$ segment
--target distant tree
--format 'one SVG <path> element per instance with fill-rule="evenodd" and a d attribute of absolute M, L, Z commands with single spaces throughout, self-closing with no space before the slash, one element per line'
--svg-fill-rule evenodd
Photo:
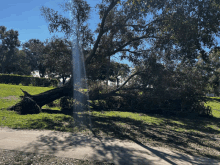
<path fill-rule="evenodd" d="M 5 26 L 0 26 L 0 41 L 1 39 L 0 46 L 0 58 L 1 72 L 4 73 L 10 73 L 11 71 L 6 69 L 6 67 L 10 68 L 9 67 L 11 64 L 15 59 L 15 55 L 16 49 L 20 46 L 20 42 L 18 38 L 19 33 L 17 32 L 19 31 L 15 31 L 12 29 L 7 31 Z"/>
<path fill-rule="evenodd" d="M 66 79 L 70 77 L 72 72 L 72 54 L 71 45 L 69 41 L 65 39 L 56 38 L 52 38 L 51 41 L 46 44 L 44 54 L 45 52 L 46 58 L 47 56 L 46 61 L 47 70 L 46 72 L 48 76 L 53 78 L 55 76 L 59 76 L 56 78 L 62 78 L 63 82 L 63 84 L 65 83 Z"/>
<path fill-rule="evenodd" d="M 46 56 L 45 55 L 43 52 L 44 52 L 45 46 L 43 42 L 42 42 L 38 39 L 30 39 L 30 40 L 24 43 L 23 44 L 23 50 L 26 54 L 28 60 L 31 67 L 31 71 L 39 70 L 40 77 L 44 77 L 46 73 L 46 67 L 47 67 L 45 63 Z"/>
<path fill-rule="evenodd" d="M 21 75 L 31 75 L 31 66 L 29 65 L 29 61 L 26 54 L 23 50 L 20 50 L 16 53 L 18 53 L 16 62 L 15 63 L 15 68 L 18 68 L 16 72 L 14 73 Z"/>
<path fill-rule="evenodd" d="M 214 49 L 210 50 L 207 60 L 203 60 L 200 55 L 198 58 L 198 61 L 196 65 L 197 68 L 201 73 L 206 81 L 207 81 L 207 85 L 206 90 L 208 92 L 212 92 L 216 94 L 214 95 L 220 95 L 220 59 L 220 53 L 219 48 Z"/>
<path fill-rule="evenodd" d="M 6 66 L 6 70 L 10 73 L 12 73 L 20 75 L 31 75 L 31 65 L 30 67 L 29 62 L 26 56 L 26 53 L 22 50 L 16 49 L 14 53 L 14 56 L 13 61 L 11 61 L 10 65 Z"/>

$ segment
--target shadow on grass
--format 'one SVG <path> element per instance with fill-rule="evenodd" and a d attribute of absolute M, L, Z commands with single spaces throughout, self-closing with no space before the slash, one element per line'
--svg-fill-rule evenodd
<path fill-rule="evenodd" d="M 127 139 L 132 141 L 138 144 L 149 144 L 157 146 L 168 146 L 193 155 L 199 155 L 206 156 L 211 158 L 220 159 L 220 119 L 218 118 L 189 117 L 185 118 L 177 117 L 171 117 L 167 115 L 149 115 L 163 120 L 163 122 L 158 125 L 153 125 L 147 124 L 142 121 L 130 118 L 112 117 L 95 116 L 91 116 L 84 114 L 83 117 L 85 122 L 86 118 L 91 121 L 92 125 L 92 130 L 93 134 L 97 137 L 102 136 L 115 137 L 121 139 Z M 75 122 L 71 122 L 64 127 L 62 122 L 59 124 L 49 120 L 43 122 L 47 122 L 48 128 L 46 129 L 54 129 L 64 131 L 70 131 L 75 126 Z M 77 121 L 78 119 L 70 110 L 62 111 L 64 112 L 53 110 L 44 110 L 45 112 L 54 113 L 61 113 L 69 115 L 74 117 L 73 121 Z M 172 120 L 179 121 L 176 123 L 170 121 Z M 89 128 L 88 124 L 86 128 Z M 97 111 L 101 111 L 100 109 Z"/>
<path fill-rule="evenodd" d="M 148 124 L 141 120 L 136 120 L 129 117 L 124 118 L 119 116 L 116 117 L 100 116 L 85 114 L 77 115 L 73 115 L 72 111 L 69 110 L 63 111 L 44 109 L 42 111 L 47 113 L 54 114 L 68 114 L 61 119 L 57 120 L 48 118 L 46 117 L 41 119 L 33 120 L 30 127 L 37 129 L 50 129 L 59 131 L 78 132 L 85 130 L 83 127 L 79 128 L 79 126 L 75 131 L 76 126 L 76 122 L 79 118 L 83 118 L 84 121 L 88 121 L 91 120 L 92 126 L 92 132 L 98 139 L 102 140 L 102 137 L 108 137 L 117 138 L 123 140 L 128 140 L 132 141 L 146 149 L 154 153 L 171 164 L 175 164 L 166 158 L 168 156 L 164 156 L 163 157 L 164 153 L 160 153 L 149 147 L 150 146 L 167 146 L 171 148 L 176 149 L 182 152 L 197 156 L 204 156 L 220 160 L 220 118 L 187 117 L 189 118 L 172 117 L 160 115 L 147 115 L 163 120 L 158 124 Z M 59 142 L 58 139 L 52 139 L 52 141 L 44 141 L 45 145 L 48 145 L 49 142 L 53 144 L 49 144 L 56 148 L 56 145 L 51 145 L 58 143 L 67 143 L 65 142 Z M 75 140 L 70 138 L 65 140 L 70 140 L 76 145 L 81 145 L 81 143 L 77 141 L 73 142 Z M 88 129 L 90 129 L 89 122 L 84 122 Z"/>
<path fill-rule="evenodd" d="M 69 132 L 78 132 L 85 131 L 86 127 L 86 125 L 85 124 L 82 126 L 78 124 L 81 122 L 85 123 L 87 118 L 87 117 L 81 114 L 74 113 L 70 110 L 62 110 L 64 111 L 46 109 L 42 109 L 42 113 L 55 114 L 51 116 L 46 115 L 42 115 L 42 117 L 38 118 L 31 118 L 27 120 L 28 125 L 24 128 L 35 129 L 43 129 L 60 131 Z M 20 126 L 19 124 L 18 128 Z"/>
<path fill-rule="evenodd" d="M 205 118 L 191 118 L 187 119 L 181 118 L 169 118 L 162 116 L 157 115 L 156 118 L 163 118 L 163 122 L 158 125 L 151 125 L 147 124 L 142 121 L 135 120 L 130 118 L 112 117 L 100 117 L 92 116 L 92 124 L 93 133 L 97 136 L 104 133 L 106 135 L 112 137 L 116 137 L 120 139 L 127 139 L 132 141 L 138 144 L 148 144 L 158 146 L 168 146 L 180 150 L 180 151 L 194 155 L 206 156 L 211 158 L 220 159 L 220 131 L 213 128 L 206 126 L 214 124 L 220 129 L 220 119 L 218 118 L 209 119 Z M 181 122 L 184 124 L 179 124 L 171 122 L 170 119 L 173 119 Z"/>
<path fill-rule="evenodd" d="M 154 125 L 147 124 L 142 121 L 135 120 L 130 118 L 98 116 L 85 114 L 81 117 L 85 117 L 88 121 L 90 117 L 92 121 L 92 132 L 97 139 L 84 134 L 64 133 L 60 139 L 60 132 L 52 132 L 48 135 L 41 135 L 36 142 L 29 144 L 25 150 L 27 151 L 30 149 L 38 153 L 42 151 L 45 154 L 55 154 L 70 151 L 72 155 L 77 154 L 83 150 L 86 154 L 86 158 L 91 158 L 94 160 L 99 160 L 101 159 L 109 162 L 113 160 L 119 164 L 155 164 L 155 155 L 159 159 L 173 165 L 177 165 L 176 160 L 189 162 L 193 164 L 217 164 L 219 160 L 212 160 L 208 163 L 201 159 L 193 157 L 193 158 L 183 154 L 174 151 L 174 155 L 165 151 L 149 147 L 152 145 L 159 146 L 163 146 L 165 145 L 193 155 L 206 156 L 217 159 L 219 159 L 218 154 L 220 150 L 220 146 L 212 139 L 212 135 L 204 133 L 206 132 L 210 132 L 210 130 L 202 127 L 204 127 L 212 121 L 203 121 L 201 118 L 194 122 L 190 119 L 178 119 L 185 124 L 183 125 L 171 122 L 169 118 L 165 118 L 162 116 L 157 116 L 158 119 L 163 118 L 163 122 L 158 125 L 154 124 Z M 121 146 L 115 141 L 115 137 L 122 140 L 129 140 L 140 146 L 131 148 L 131 143 L 123 142 Z M 211 132 L 219 135 L 220 131 L 211 128 Z M 199 132 L 184 132 L 192 129 Z M 186 130 L 181 132 L 182 131 L 175 130 L 176 127 L 180 129 Z M 46 120 L 47 124 L 55 121 Z M 153 160 L 147 158 L 153 155 L 154 156 Z M 200 127 L 196 122 L 200 121 Z M 84 148 L 89 146 L 88 151 Z M 199 146 L 204 148 L 199 150 Z"/>
<path fill-rule="evenodd" d="M 28 128 L 33 129 L 45 129 L 49 130 L 66 131 L 70 131 L 69 127 L 70 127 L 71 124 L 72 126 L 72 120 L 69 120 L 69 118 L 63 117 L 61 121 L 61 119 L 57 119 L 57 120 L 52 118 L 44 117 L 41 118 L 43 119 L 36 119 L 30 120 L 29 118 L 29 123 L 30 123 L 28 127 Z M 65 126 L 65 122 L 69 122 L 67 127 Z"/>
<path fill-rule="evenodd" d="M 220 98 L 212 98 L 208 97 L 207 100 L 208 101 L 213 101 L 220 102 Z"/>
<path fill-rule="evenodd" d="M 45 109 L 41 109 L 41 110 L 43 113 L 56 114 L 60 114 L 62 112 L 58 110 Z"/>

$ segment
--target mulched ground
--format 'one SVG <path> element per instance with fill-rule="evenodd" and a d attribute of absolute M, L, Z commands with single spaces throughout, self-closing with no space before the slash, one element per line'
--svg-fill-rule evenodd
<path fill-rule="evenodd" d="M 43 155 L 31 153 L 27 153 L 19 151 L 9 150 L 4 150 L 0 149 L 0 165 L 50 165 L 54 164 L 55 165 L 115 165 L 112 163 L 103 162 L 97 161 L 93 161 L 81 160 L 69 158 L 58 157 L 51 155 Z"/>

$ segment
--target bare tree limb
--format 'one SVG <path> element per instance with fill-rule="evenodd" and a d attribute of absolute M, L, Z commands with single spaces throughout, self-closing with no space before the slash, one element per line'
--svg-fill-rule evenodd
<path fill-rule="evenodd" d="M 120 0 L 115 0 L 115 1 L 113 0 L 108 8 L 105 12 L 103 17 L 102 20 L 100 28 L 99 34 L 95 43 L 92 51 L 88 57 L 87 57 L 85 62 L 87 66 L 94 55 L 95 57 L 95 53 L 98 47 L 99 41 L 100 43 L 101 38 L 105 31 L 104 30 L 104 25 L 109 12 L 112 10 L 115 5 L 117 5 L 117 2 Z"/>
<path fill-rule="evenodd" d="M 29 96 L 27 97 L 29 97 L 33 96 L 32 95 L 25 91 L 20 88 L 24 94 L 24 96 L 20 96 L 21 98 Z"/>
<path fill-rule="evenodd" d="M 130 44 L 134 41 L 140 40 L 146 38 L 150 37 L 145 35 L 141 37 L 136 37 L 124 44 L 109 54 L 112 55 L 113 55 L 120 51 L 122 51 L 124 47 L 128 46 Z"/>
<path fill-rule="evenodd" d="M 142 53 L 147 51 L 151 51 L 152 50 L 147 50 L 135 51 L 130 51 L 130 49 L 123 49 L 120 51 L 126 51 L 132 53 Z"/>

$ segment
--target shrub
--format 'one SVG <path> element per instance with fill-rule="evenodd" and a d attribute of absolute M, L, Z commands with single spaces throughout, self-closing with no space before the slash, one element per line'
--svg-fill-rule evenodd
<path fill-rule="evenodd" d="M 62 97 L 60 100 L 60 104 L 61 110 L 64 109 L 72 109 L 73 103 L 73 99 L 70 97 L 64 96 L 66 97 Z"/>

